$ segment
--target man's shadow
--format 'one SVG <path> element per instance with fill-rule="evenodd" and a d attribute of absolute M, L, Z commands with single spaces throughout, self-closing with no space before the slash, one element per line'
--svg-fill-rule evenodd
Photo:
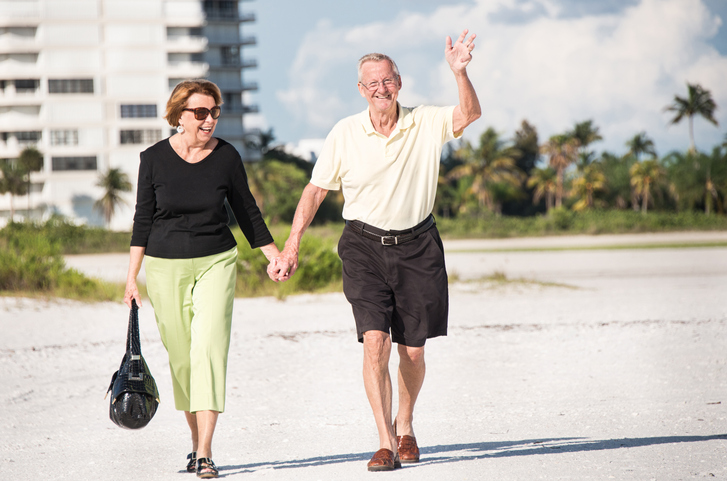
<path fill-rule="evenodd" d="M 585 438 L 559 438 L 443 445 L 421 447 L 422 461 L 417 465 L 439 464 L 481 459 L 561 453 L 569 453 L 633 448 L 665 444 L 700 442 L 722 439 L 727 441 L 727 434 L 702 436 L 675 436 L 597 440 L 592 440 Z M 224 466 L 219 467 L 221 476 L 253 472 L 262 469 L 290 469 L 330 465 L 352 462 L 363 462 L 369 460 L 373 452 L 367 452 L 315 457 L 284 461 L 276 461 Z"/>

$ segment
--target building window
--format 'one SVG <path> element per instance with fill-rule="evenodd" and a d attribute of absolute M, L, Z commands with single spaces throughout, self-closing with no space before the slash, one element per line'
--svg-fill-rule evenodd
<path fill-rule="evenodd" d="M 78 130 L 52 130 L 50 133 L 51 145 L 56 146 L 74 146 L 78 145 L 79 141 Z"/>
<path fill-rule="evenodd" d="M 150 144 L 155 143 L 161 140 L 161 129 L 148 129 L 144 130 L 120 130 L 120 144 Z"/>
<path fill-rule="evenodd" d="M 157 115 L 157 108 L 156 104 L 141 104 L 137 105 L 131 104 L 121 105 L 121 118 L 155 118 Z"/>
<path fill-rule="evenodd" d="M 19 131 L 14 133 L 16 138 L 19 143 L 36 143 L 40 141 L 41 137 L 41 131 Z"/>
<path fill-rule="evenodd" d="M 193 37 L 202 37 L 203 35 L 201 27 L 167 27 L 167 38 L 170 39 L 186 38 Z"/>
<path fill-rule="evenodd" d="M 167 54 L 168 56 L 168 60 L 169 64 L 174 65 L 185 63 L 199 63 L 203 62 L 204 58 L 203 53 L 187 53 L 171 52 Z"/>
<path fill-rule="evenodd" d="M 235 46 L 225 46 L 220 48 L 221 52 L 221 62 L 222 66 L 240 66 L 240 55 L 239 48 Z"/>
<path fill-rule="evenodd" d="M 11 61 L 19 63 L 37 63 L 38 53 L 8 53 L 6 54 L 0 54 L 0 63 L 7 61 Z"/>
<path fill-rule="evenodd" d="M 229 18 L 233 20 L 237 20 L 239 16 L 238 9 L 238 2 L 230 0 L 204 0 L 203 4 L 205 13 L 208 17 L 219 18 Z"/>
<path fill-rule="evenodd" d="M 16 92 L 22 93 L 27 92 L 34 92 L 38 89 L 39 83 L 39 79 L 15 79 L 14 82 Z"/>
<path fill-rule="evenodd" d="M 52 157 L 52 171 L 61 171 L 78 170 L 82 171 L 87 170 L 97 170 L 97 156 L 78 156 L 76 157 Z"/>
<path fill-rule="evenodd" d="M 53 94 L 57 93 L 61 94 L 66 93 L 94 93 L 93 79 L 49 79 L 49 93 Z"/>

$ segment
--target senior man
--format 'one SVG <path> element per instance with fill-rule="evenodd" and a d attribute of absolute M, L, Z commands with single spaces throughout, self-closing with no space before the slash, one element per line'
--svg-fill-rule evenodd
<path fill-rule="evenodd" d="M 329 134 L 296 210 L 291 232 L 277 265 L 280 280 L 286 280 L 297 269 L 300 241 L 329 190 L 342 189 L 344 199 L 343 216 L 347 223 L 337 247 L 343 266 L 343 290 L 352 307 L 359 341 L 363 343 L 364 386 L 378 429 L 380 447 L 368 464 L 368 471 L 394 470 L 404 463 L 419 462 L 419 450 L 413 428 L 413 410 L 425 376 L 424 346 L 427 339 L 447 334 L 448 312 L 448 285 L 442 244 L 432 214 L 436 192 L 442 147 L 448 141 L 461 136 L 464 128 L 481 116 L 480 105 L 466 70 L 471 60 L 475 37 L 464 30 L 456 41 L 446 37 L 445 57 L 456 79 L 460 105 L 447 107 L 420 106 L 415 108 L 402 107 L 397 100 L 402 83 L 397 66 L 389 56 L 376 53 L 365 55 L 358 62 L 358 90 L 368 103 L 368 109 L 338 122 Z M 388 368 L 393 340 L 398 346 L 398 413 L 392 420 L 392 383 Z"/>

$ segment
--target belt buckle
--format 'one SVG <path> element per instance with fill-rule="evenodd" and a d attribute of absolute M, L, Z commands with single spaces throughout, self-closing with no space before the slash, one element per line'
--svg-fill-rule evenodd
<path fill-rule="evenodd" d="M 388 246 L 391 245 L 397 245 L 398 243 L 398 237 L 396 236 L 382 236 L 381 239 L 382 245 Z"/>

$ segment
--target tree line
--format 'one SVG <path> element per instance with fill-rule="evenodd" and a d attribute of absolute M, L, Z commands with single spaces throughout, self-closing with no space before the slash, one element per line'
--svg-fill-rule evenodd
<path fill-rule="evenodd" d="M 650 208 L 668 211 L 701 210 L 707 213 L 727 211 L 727 134 L 722 144 L 713 147 L 709 154 L 696 150 L 693 134 L 693 118 L 698 115 L 718 126 L 714 113 L 717 107 L 709 92 L 698 85 L 688 84 L 688 97 L 675 96 L 673 103 L 665 107 L 665 111 L 674 113 L 671 124 L 689 119 L 690 148 L 685 152 L 672 152 L 663 157 L 657 156 L 653 140 L 643 131 L 636 134 L 625 143 L 625 152 L 620 155 L 605 151 L 599 154 L 590 147 L 603 138 L 593 120 L 578 122 L 571 129 L 540 142 L 536 128 L 524 120 L 512 139 L 505 139 L 493 128 L 489 128 L 480 136 L 478 146 L 464 140 L 447 150 L 442 160 L 436 208 L 438 214 L 445 217 L 493 214 L 527 216 L 559 209 L 579 211 L 594 209 L 634 209 L 646 214 Z"/>

